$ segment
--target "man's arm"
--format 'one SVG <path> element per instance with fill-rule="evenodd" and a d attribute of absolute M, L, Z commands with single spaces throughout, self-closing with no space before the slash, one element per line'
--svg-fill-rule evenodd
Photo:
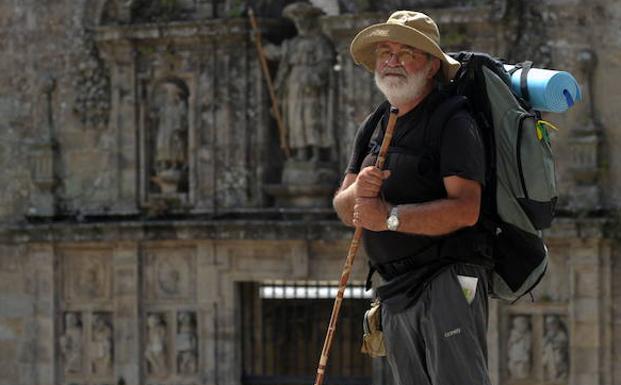
<path fill-rule="evenodd" d="M 475 225 L 479 216 L 481 193 L 481 186 L 479 182 L 455 176 L 444 177 L 444 183 L 447 193 L 447 198 L 418 204 L 406 204 L 398 206 L 399 216 L 399 232 L 432 236 L 444 235 L 465 227 Z M 386 217 L 391 207 L 378 198 L 361 198 L 355 198 L 353 210 L 357 213 L 358 219 L 353 221 L 354 225 L 358 225 L 373 231 L 386 231 Z"/>
<path fill-rule="evenodd" d="M 340 187 L 333 199 L 333 206 L 340 220 L 345 224 L 349 226 L 353 226 L 353 210 L 355 198 L 354 189 L 353 185 L 355 182 L 357 174 L 347 172 Z"/>

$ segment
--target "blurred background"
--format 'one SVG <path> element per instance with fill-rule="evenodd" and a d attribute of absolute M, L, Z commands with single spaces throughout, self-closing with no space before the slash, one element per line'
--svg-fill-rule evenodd
<path fill-rule="evenodd" d="M 583 100 L 563 114 L 545 113 L 544 117 L 560 129 L 550 133 L 556 160 L 559 201 L 556 220 L 545 235 L 550 252 L 549 272 L 533 294 L 512 305 L 491 300 L 488 344 L 490 373 L 494 384 L 621 385 L 621 280 L 621 255 L 618 249 L 621 197 L 621 121 L 621 3 L 613 0 L 421 0 L 415 1 L 317 0 L 300 5 L 292 1 L 190 0 L 5 0 L 0 5 L 0 385 L 204 384 L 307 384 L 313 381 L 336 289 L 352 231 L 339 223 L 329 203 L 344 171 L 357 127 L 382 99 L 370 74 L 352 63 L 348 47 L 355 33 L 401 8 L 426 12 L 439 24 L 445 51 L 479 50 L 513 63 L 532 59 L 535 67 L 569 71 L 581 85 Z M 360 253 L 340 317 L 325 384 L 392 384 L 391 374 L 382 359 L 372 360 L 360 353 L 362 316 L 372 294 L 363 290 L 367 258 Z M 260 57 L 264 56 L 280 114 L 274 112 Z M 258 27 L 252 27 L 246 10 L 254 10 Z"/>

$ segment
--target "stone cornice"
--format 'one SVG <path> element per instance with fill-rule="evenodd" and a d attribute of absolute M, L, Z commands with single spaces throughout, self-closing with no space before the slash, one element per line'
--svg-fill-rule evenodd
<path fill-rule="evenodd" d="M 319 240 L 346 240 L 351 238 L 352 229 L 345 226 L 335 219 L 316 219 L 326 218 L 326 214 L 316 214 L 315 219 L 303 217 L 300 213 L 289 216 L 296 219 L 194 219 L 146 220 L 116 220 L 83 222 L 65 221 L 46 223 L 31 223 L 19 225 L 6 225 L 0 229 L 0 242 L 13 244 L 59 242 L 108 242 L 131 241 L 177 240 L 191 241 L 210 240 L 285 240 L 296 239 Z M 604 239 L 616 237 L 613 217 L 577 218 L 560 217 L 555 219 L 552 227 L 545 231 L 545 239 L 551 243 L 565 242 L 572 239 Z"/>
<path fill-rule="evenodd" d="M 565 241 L 576 238 L 585 239 L 601 239 L 609 237 L 615 237 L 608 230 L 614 221 L 613 217 L 596 217 L 578 218 L 556 217 L 551 228 L 544 231 L 545 239 L 552 241 Z"/>
<path fill-rule="evenodd" d="M 473 6 L 460 6 L 437 9 L 422 9 L 420 11 L 429 15 L 440 25 L 483 23 L 493 23 L 500 22 L 504 16 L 506 7 L 505 0 L 496 0 L 493 5 Z M 387 13 L 366 12 L 357 14 L 346 14 L 334 16 L 326 16 L 321 18 L 322 29 L 327 34 L 336 40 L 342 39 L 351 40 L 357 32 L 373 24 L 385 21 L 388 16 Z"/>
<path fill-rule="evenodd" d="M 211 40 L 215 41 L 228 40 L 249 40 L 252 31 L 247 18 L 235 18 L 233 19 L 213 19 L 202 21 L 157 23 L 109 26 L 102 26 L 95 28 L 96 42 L 101 43 L 112 43 L 125 40 L 136 42 L 163 40 L 167 41 L 176 40 L 182 41 L 189 40 Z M 271 19 L 261 19 L 259 24 L 262 34 L 282 26 L 281 22 Z"/>
<path fill-rule="evenodd" d="M 285 240 L 296 239 L 319 240 L 339 240 L 350 239 L 353 231 L 336 220 L 307 221 L 302 219 L 292 220 L 166 220 L 83 223 L 68 222 L 18 225 L 0 229 L 0 243 L 16 244 L 60 242 L 64 243 L 81 242 L 109 242 L 175 240 L 184 241 L 219 240 Z"/>

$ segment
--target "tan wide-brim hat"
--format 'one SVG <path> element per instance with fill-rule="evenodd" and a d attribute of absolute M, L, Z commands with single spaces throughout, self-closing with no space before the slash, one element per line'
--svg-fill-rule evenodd
<path fill-rule="evenodd" d="M 362 65 L 370 72 L 374 72 L 376 61 L 375 51 L 377 43 L 385 41 L 392 41 L 407 45 L 424 51 L 440 59 L 445 80 L 452 80 L 460 66 L 459 62 L 444 53 L 440 47 L 440 37 L 437 25 L 430 17 L 420 12 L 408 11 L 396 11 L 388 18 L 387 22 L 373 25 L 366 28 L 355 36 L 350 47 L 350 52 L 355 62 Z"/>

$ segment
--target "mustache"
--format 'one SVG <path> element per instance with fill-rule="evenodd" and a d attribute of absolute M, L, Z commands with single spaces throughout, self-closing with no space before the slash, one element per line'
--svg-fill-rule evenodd
<path fill-rule="evenodd" d="M 382 72 L 381 73 L 382 76 L 391 75 L 398 75 L 402 76 L 407 77 L 407 74 L 404 68 L 398 67 L 394 67 L 390 68 L 384 68 Z"/>

